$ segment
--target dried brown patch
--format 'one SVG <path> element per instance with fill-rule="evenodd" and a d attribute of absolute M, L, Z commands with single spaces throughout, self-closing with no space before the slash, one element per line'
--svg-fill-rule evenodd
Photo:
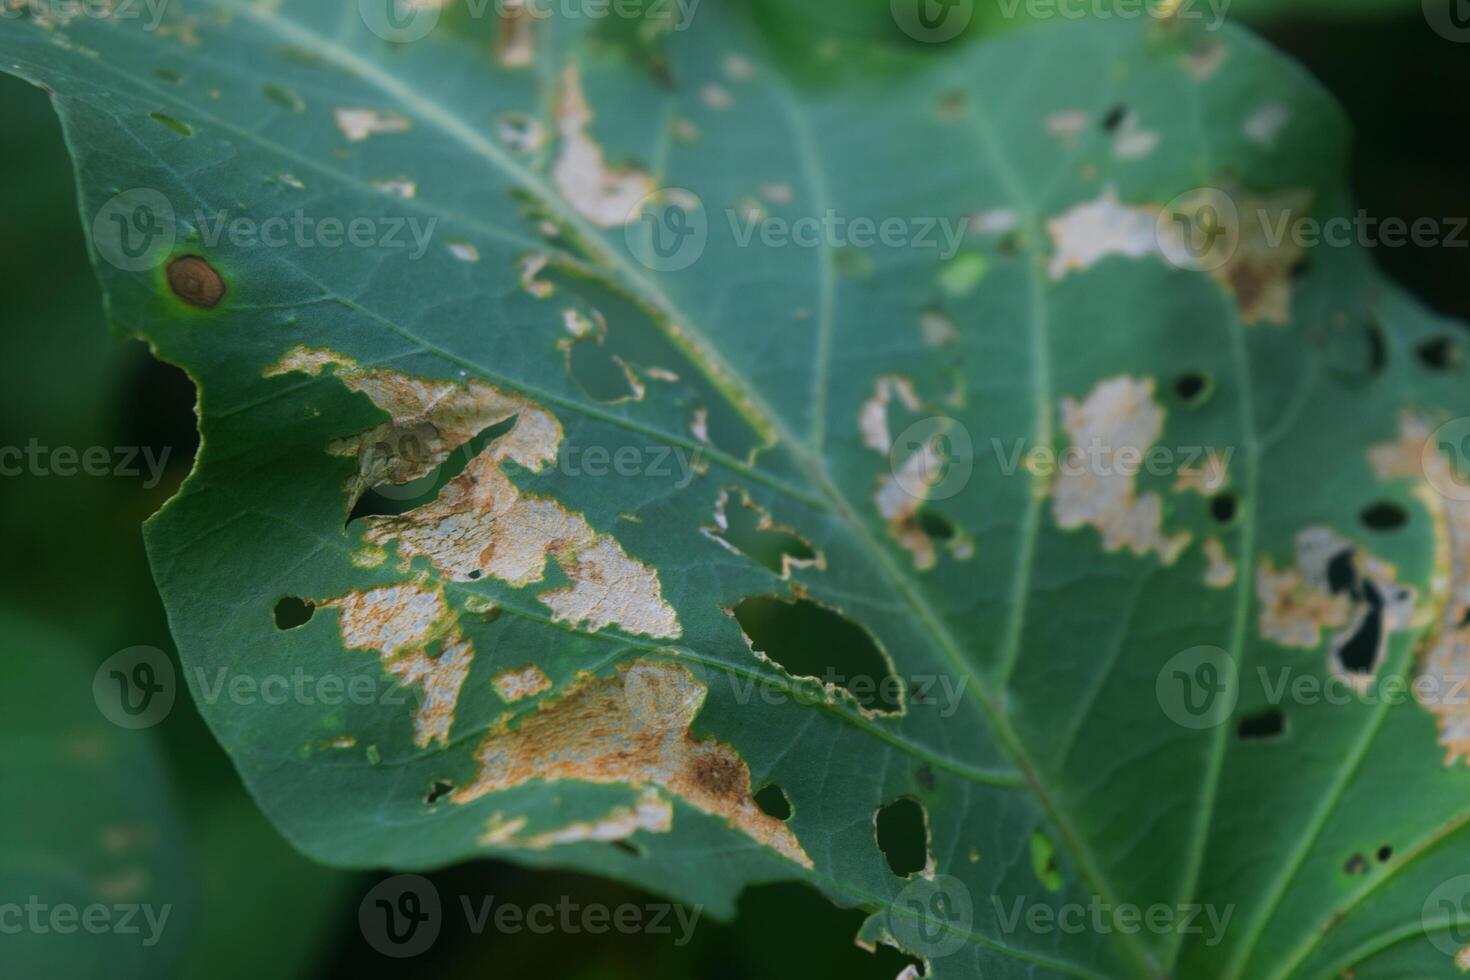
<path fill-rule="evenodd" d="M 1100 381 L 1081 404 L 1070 398 L 1062 399 L 1063 427 L 1069 436 L 1076 459 L 1059 468 L 1053 490 L 1053 515 L 1060 529 L 1069 530 L 1089 525 L 1101 532 L 1105 552 L 1127 549 L 1136 555 L 1156 554 L 1164 565 L 1172 564 L 1191 540 L 1187 531 L 1167 535 L 1162 531 L 1163 503 L 1157 492 L 1137 493 L 1135 468 L 1128 459 L 1144 460 L 1163 432 L 1164 410 L 1154 399 L 1154 380 L 1120 376 Z"/>
<path fill-rule="evenodd" d="M 638 661 L 622 666 L 614 676 L 587 680 L 524 720 L 515 728 L 494 729 L 476 750 L 481 769 L 474 780 L 453 797 L 460 804 L 537 780 L 552 782 L 564 780 L 661 788 L 704 812 L 724 818 L 730 825 L 807 869 L 813 864 L 786 824 L 764 813 L 753 799 L 748 768 L 731 747 L 715 740 L 695 740 L 689 729 L 708 691 L 683 665 L 654 661 Z"/>

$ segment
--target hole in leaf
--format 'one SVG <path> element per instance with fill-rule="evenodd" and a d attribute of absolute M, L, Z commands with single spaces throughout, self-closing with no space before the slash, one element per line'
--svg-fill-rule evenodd
<path fill-rule="evenodd" d="M 1375 584 L 1370 580 L 1364 579 L 1361 583 L 1363 595 L 1367 605 L 1367 609 L 1357 630 L 1338 650 L 1338 660 L 1345 671 L 1358 674 L 1372 674 L 1379 655 L 1382 629 L 1382 617 L 1383 598 Z"/>
<path fill-rule="evenodd" d="M 1401 527 L 1408 522 L 1408 514 L 1406 510 L 1396 503 L 1389 501 L 1380 501 L 1364 509 L 1360 516 L 1364 525 L 1371 529 L 1380 531 L 1391 530 Z"/>
<path fill-rule="evenodd" d="M 1238 502 L 1236 496 L 1230 492 L 1215 496 L 1210 502 L 1210 511 L 1213 518 L 1221 525 L 1230 525 L 1237 516 L 1238 508 Z"/>
<path fill-rule="evenodd" d="M 955 526 L 941 513 L 927 506 L 921 508 L 916 516 L 920 529 L 933 540 L 940 541 L 954 540 L 956 534 Z"/>
<path fill-rule="evenodd" d="M 280 630 L 291 630 L 304 625 L 312 619 L 316 608 L 314 603 L 294 596 L 283 596 L 274 607 L 274 619 L 276 627 Z"/>
<path fill-rule="evenodd" d="M 1174 385 L 1175 391 L 1181 402 L 1188 406 L 1195 407 L 1204 403 L 1213 392 L 1213 379 L 1207 374 L 1197 371 L 1191 371 L 1180 375 L 1175 381 Z"/>
<path fill-rule="evenodd" d="M 1438 336 L 1421 342 L 1415 349 L 1416 354 L 1423 365 L 1428 369 L 1438 371 L 1448 370 L 1458 365 L 1458 350 L 1451 338 L 1447 336 Z"/>
<path fill-rule="evenodd" d="M 618 839 L 610 842 L 613 847 L 618 850 L 635 857 L 644 857 L 644 852 L 638 846 L 627 840 L 623 839 Z"/>
<path fill-rule="evenodd" d="M 1358 598 L 1358 582 L 1359 578 L 1354 560 L 1354 553 L 1352 549 L 1344 549 L 1332 557 L 1327 564 L 1327 576 L 1329 591 L 1334 594 L 1349 592 L 1354 598 Z"/>
<path fill-rule="evenodd" d="M 1283 711 L 1278 708 L 1272 708 L 1260 713 L 1242 718 L 1238 725 L 1238 734 L 1241 739 L 1273 739 L 1285 733 L 1286 721 Z"/>
<path fill-rule="evenodd" d="M 605 403 L 614 403 L 640 397 L 640 390 L 636 388 L 620 358 L 609 353 L 605 346 L 593 338 L 570 343 L 567 350 L 568 370 L 581 388 L 594 400 Z"/>
<path fill-rule="evenodd" d="M 1110 133 L 1115 131 L 1122 123 L 1127 115 L 1128 111 L 1126 106 L 1120 104 L 1113 107 L 1102 117 L 1101 124 L 1104 130 Z"/>
<path fill-rule="evenodd" d="M 1034 831 L 1030 839 L 1030 852 L 1033 870 L 1039 880 L 1047 890 L 1054 892 L 1059 891 L 1063 883 L 1059 869 L 1055 866 L 1055 856 L 1054 847 L 1050 839 L 1039 831 Z"/>
<path fill-rule="evenodd" d="M 765 510 L 752 502 L 748 496 L 739 491 L 722 491 L 715 510 L 715 526 L 708 529 L 710 533 L 747 557 L 784 578 L 788 576 L 791 565 L 820 564 L 819 556 L 810 544 L 797 534 L 775 524 Z M 738 503 L 734 498 L 738 492 L 740 499 Z"/>
<path fill-rule="evenodd" d="M 514 428 L 518 417 L 512 416 L 485 429 L 474 438 L 449 454 L 435 470 L 425 476 L 402 483 L 382 483 L 365 492 L 354 504 L 347 518 L 347 524 L 364 517 L 401 515 L 432 501 L 446 484 L 460 475 L 471 460 L 498 438 Z M 375 466 L 390 467 L 395 460 L 411 463 L 428 459 L 438 436 L 432 425 L 423 423 L 395 429 L 383 437 L 373 448 Z"/>
<path fill-rule="evenodd" d="M 876 838 L 891 871 L 898 877 L 909 877 L 927 867 L 928 853 L 926 814 L 921 804 L 912 798 L 903 797 L 879 809 L 875 816 Z"/>
<path fill-rule="evenodd" d="M 1377 860 L 1381 863 L 1385 863 L 1392 858 L 1394 851 L 1392 845 L 1385 844 L 1380 846 L 1376 853 Z"/>
<path fill-rule="evenodd" d="M 793 811 L 788 796 L 780 785 L 772 783 L 764 787 L 754 795 L 754 799 L 758 807 L 766 814 L 778 820 L 785 821 L 791 817 Z"/>
<path fill-rule="evenodd" d="M 424 798 L 425 803 L 431 805 L 436 803 L 450 793 L 454 788 L 452 783 L 446 780 L 440 779 L 435 779 L 431 785 Z"/>
<path fill-rule="evenodd" d="M 902 711 L 902 686 L 868 631 L 838 612 L 807 599 L 788 600 L 777 597 L 752 597 L 741 601 L 732 611 L 753 648 L 796 677 L 813 678 L 847 691 L 865 709 L 886 713 Z"/>

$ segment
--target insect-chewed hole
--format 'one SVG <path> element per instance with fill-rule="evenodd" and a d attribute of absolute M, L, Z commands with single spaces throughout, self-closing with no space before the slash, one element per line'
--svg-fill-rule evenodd
<path fill-rule="evenodd" d="M 954 539 L 956 535 L 956 529 L 953 523 L 944 515 L 931 507 L 921 507 L 916 516 L 919 527 L 927 536 L 936 541 L 949 541 Z"/>
<path fill-rule="evenodd" d="M 291 630 L 306 624 L 312 619 L 316 607 L 313 602 L 294 596 L 284 596 L 278 600 L 274 608 L 274 619 L 276 627 L 280 630 Z"/>
<path fill-rule="evenodd" d="M 447 780 L 441 779 L 435 779 L 424 796 L 424 802 L 431 805 L 436 803 L 450 793 L 454 788 L 453 784 Z"/>
<path fill-rule="evenodd" d="M 754 800 L 759 808 L 766 814 L 778 820 L 785 821 L 791 817 L 793 811 L 789 798 L 783 788 L 778 784 L 773 783 L 765 786 L 754 795 Z"/>
<path fill-rule="evenodd" d="M 1383 531 L 1396 529 L 1406 524 L 1408 520 L 1408 513 L 1403 507 L 1393 501 L 1379 501 L 1365 508 L 1359 516 L 1365 526 L 1374 530 Z"/>
<path fill-rule="evenodd" d="M 742 554 L 773 572 L 784 576 L 787 571 L 787 560 L 809 563 L 818 557 L 812 546 L 799 535 L 765 521 L 767 526 L 762 526 L 764 514 L 747 500 L 742 504 L 739 494 L 732 492 L 727 495 L 723 512 L 725 527 L 711 532 Z"/>
<path fill-rule="evenodd" d="M 876 840 L 892 872 L 898 877 L 908 877 L 924 869 L 928 862 L 926 815 L 923 807 L 918 801 L 908 797 L 902 797 L 878 809 L 875 816 Z"/>
<path fill-rule="evenodd" d="M 1422 364 L 1430 370 L 1439 371 L 1449 370 L 1457 366 L 1459 358 L 1458 348 L 1449 336 L 1438 336 L 1420 342 L 1415 348 L 1416 355 Z"/>
<path fill-rule="evenodd" d="M 605 403 L 614 403 L 636 398 L 637 392 L 622 361 L 617 357 L 609 353 L 603 345 L 595 340 L 589 339 L 572 343 L 568 349 L 568 369 L 580 387 L 594 400 Z"/>
<path fill-rule="evenodd" d="M 402 482 L 383 482 L 362 493 L 349 512 L 346 523 L 369 517 L 402 515 L 432 501 L 447 483 L 461 475 L 470 462 L 493 441 L 514 429 L 518 416 L 511 416 L 484 429 L 471 440 L 448 454 L 425 475 Z M 418 472 L 434 459 L 438 433 L 430 423 L 420 422 L 385 433 L 370 449 L 373 465 L 383 471 Z"/>
<path fill-rule="evenodd" d="M 1190 407 L 1197 407 L 1207 401 L 1213 393 L 1214 383 L 1211 375 L 1198 371 L 1188 371 L 1178 376 L 1174 383 L 1174 390 L 1181 403 Z"/>
<path fill-rule="evenodd" d="M 1386 863 L 1392 858 L 1394 851 L 1392 846 L 1388 844 L 1384 844 L 1379 847 L 1376 853 L 1377 860 L 1381 863 Z"/>
<path fill-rule="evenodd" d="M 1239 510 L 1238 498 L 1232 493 L 1222 493 L 1211 499 L 1209 507 L 1212 516 L 1220 525 L 1228 525 L 1234 522 Z"/>
<path fill-rule="evenodd" d="M 1286 730 L 1286 716 L 1280 708 L 1273 708 L 1242 718 L 1238 724 L 1238 735 L 1242 740 L 1263 739 L 1270 739 L 1282 736 Z"/>
<path fill-rule="evenodd" d="M 1126 106 L 1120 104 L 1112 107 L 1105 113 L 1101 120 L 1102 129 L 1111 133 L 1117 129 L 1128 115 L 1128 110 Z"/>
<path fill-rule="evenodd" d="M 742 600 L 732 611 L 753 648 L 795 676 L 813 678 L 848 691 L 863 708 L 888 713 L 902 711 L 902 682 L 892 672 L 869 631 L 840 613 L 808 599 L 789 600 L 779 597 L 752 597 Z"/>

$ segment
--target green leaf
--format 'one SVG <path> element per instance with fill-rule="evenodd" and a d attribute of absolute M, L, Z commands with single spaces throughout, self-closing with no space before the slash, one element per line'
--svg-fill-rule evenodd
<path fill-rule="evenodd" d="M 197 379 L 204 446 L 188 484 L 148 526 L 149 551 L 196 701 L 268 816 L 306 852 L 335 865 L 427 867 L 486 853 L 604 873 L 728 914 L 745 884 L 795 878 L 872 913 L 860 941 L 900 945 L 942 976 L 1443 976 L 1459 944 L 1466 787 L 1456 706 L 1380 696 L 1276 695 L 1279 679 L 1382 681 L 1461 674 L 1467 521 L 1451 466 L 1464 378 L 1425 343 L 1460 336 L 1377 278 L 1364 249 L 1272 245 L 1271 230 L 1347 214 L 1344 121 L 1314 84 L 1246 33 L 1175 22 L 1090 24 L 996 41 L 836 82 L 781 71 L 741 7 L 704 8 L 685 31 L 606 31 L 584 21 L 461 23 L 397 45 L 371 33 L 352 7 L 200 3 L 153 31 L 134 20 L 29 17 L 0 24 L 2 62 L 57 93 L 113 322 Z M 1049 465 L 1058 451 L 1167 449 L 1164 471 Z M 778 240 L 772 219 L 870 219 L 875 243 L 828 220 L 815 248 Z M 889 866 L 923 834 L 925 866 L 902 877 Z M 755 802 L 770 783 L 790 802 L 785 820 Z"/>

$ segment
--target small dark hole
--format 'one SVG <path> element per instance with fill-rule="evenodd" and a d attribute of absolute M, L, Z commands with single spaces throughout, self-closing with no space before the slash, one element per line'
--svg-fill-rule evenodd
<path fill-rule="evenodd" d="M 1458 360 L 1457 350 L 1450 337 L 1440 336 L 1421 342 L 1416 348 L 1416 353 L 1421 362 L 1431 370 L 1447 370 L 1455 366 Z"/>
<path fill-rule="evenodd" d="M 956 530 L 953 524 L 943 515 L 927 507 L 920 509 L 917 515 L 918 524 L 925 534 L 934 540 L 947 541 L 952 540 L 956 534 Z"/>
<path fill-rule="evenodd" d="M 454 789 L 453 784 L 446 780 L 438 779 L 433 782 L 430 787 L 424 798 L 426 804 L 432 804 L 436 803 L 450 793 Z"/>
<path fill-rule="evenodd" d="M 1126 117 L 1128 112 L 1126 106 L 1118 105 L 1110 109 L 1104 116 L 1102 120 L 1102 125 L 1105 131 L 1112 132 L 1118 128 Z"/>
<path fill-rule="evenodd" d="M 1364 600 L 1369 607 L 1358 630 L 1339 650 L 1338 658 L 1345 671 L 1356 674 L 1372 674 L 1381 652 L 1381 643 L 1383 624 L 1383 597 L 1372 581 L 1364 579 L 1361 583 Z"/>
<path fill-rule="evenodd" d="M 1229 524 L 1235 519 L 1238 509 L 1238 503 L 1234 494 L 1219 494 L 1210 501 L 1210 511 L 1215 520 L 1222 525 Z"/>
<path fill-rule="evenodd" d="M 1175 391 L 1182 402 L 1191 406 L 1203 403 L 1208 397 L 1211 391 L 1212 383 L 1209 376 L 1201 372 L 1191 371 L 1180 375 L 1175 382 Z"/>
<path fill-rule="evenodd" d="M 1279 737 L 1284 733 L 1286 725 L 1285 714 L 1278 708 L 1272 708 L 1254 715 L 1242 718 L 1238 725 L 1238 734 L 1241 739 L 1267 739 Z"/>
<path fill-rule="evenodd" d="M 644 856 L 643 851 L 638 847 L 632 843 L 626 840 L 614 840 L 610 842 L 614 848 L 631 856 L 638 857 Z"/>
<path fill-rule="evenodd" d="M 1369 864 L 1362 854 L 1354 854 L 1345 862 L 1344 871 L 1350 875 L 1356 875 L 1366 873 Z"/>
<path fill-rule="evenodd" d="M 1390 860 L 1394 853 L 1391 845 L 1386 844 L 1379 847 L 1376 855 L 1379 862 L 1384 863 Z"/>
<path fill-rule="evenodd" d="M 314 603 L 294 596 L 285 596 L 278 601 L 274 609 L 274 618 L 277 628 L 281 630 L 291 630 L 308 623 L 314 615 L 315 607 Z"/>
<path fill-rule="evenodd" d="M 754 795 L 754 799 L 759 808 L 766 814 L 778 820 L 785 821 L 791 817 L 792 809 L 789 799 L 781 786 L 773 783 L 764 787 Z"/>
<path fill-rule="evenodd" d="M 877 842 L 894 874 L 900 877 L 907 877 L 924 869 L 927 865 L 927 832 L 925 811 L 917 800 L 903 797 L 881 808 L 876 815 L 876 832 Z"/>
<path fill-rule="evenodd" d="M 1360 516 L 1364 525 L 1371 529 L 1380 531 L 1397 529 L 1407 523 L 1408 515 L 1405 509 L 1396 503 L 1385 501 L 1380 501 L 1364 509 Z"/>
<path fill-rule="evenodd" d="M 474 569 L 468 573 L 468 578 L 471 580 L 477 580 L 481 578 L 483 573 L 481 569 Z"/>
<path fill-rule="evenodd" d="M 1334 555 L 1327 564 L 1327 574 L 1329 590 L 1334 595 L 1346 592 L 1357 598 L 1359 591 L 1359 578 L 1355 562 L 1353 549 L 1347 548 Z"/>

